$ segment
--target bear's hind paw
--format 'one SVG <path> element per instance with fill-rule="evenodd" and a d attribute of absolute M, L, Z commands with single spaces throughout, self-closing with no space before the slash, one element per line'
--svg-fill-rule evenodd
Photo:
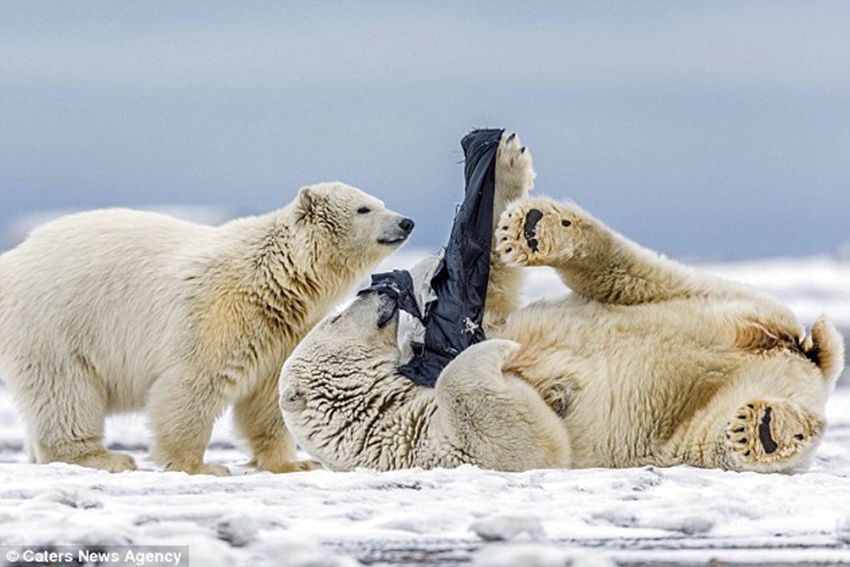
<path fill-rule="evenodd" d="M 742 470 L 794 471 L 801 463 L 797 462 L 800 455 L 811 453 L 805 449 L 813 449 L 819 441 L 825 429 L 825 421 L 793 402 L 781 400 L 768 401 L 764 400 L 753 400 L 742 406 L 736 411 L 727 425 L 725 434 L 728 453 Z"/>
<path fill-rule="evenodd" d="M 504 133 L 499 143 L 496 164 L 496 190 L 505 202 L 508 202 L 523 197 L 532 186 L 536 175 L 533 169 L 531 154 L 526 147 L 522 146 L 519 136 L 515 133 L 511 134 Z"/>

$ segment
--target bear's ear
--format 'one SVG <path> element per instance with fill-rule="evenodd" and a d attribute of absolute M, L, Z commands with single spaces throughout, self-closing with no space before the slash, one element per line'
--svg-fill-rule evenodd
<path fill-rule="evenodd" d="M 301 220 L 306 218 L 312 215 L 313 205 L 313 196 L 309 187 L 304 187 L 300 189 L 296 199 L 296 210 L 298 219 Z"/>
<path fill-rule="evenodd" d="M 323 210 L 327 200 L 320 194 L 310 187 L 302 187 L 296 198 L 296 219 L 299 221 L 310 222 L 314 221 L 317 215 Z"/>
<path fill-rule="evenodd" d="M 830 321 L 822 316 L 816 320 L 812 328 L 811 333 L 801 341 L 800 347 L 805 356 L 815 364 L 821 371 L 826 379 L 830 381 L 837 379 L 843 370 L 845 365 L 844 354 L 844 341 L 842 336 Z"/>

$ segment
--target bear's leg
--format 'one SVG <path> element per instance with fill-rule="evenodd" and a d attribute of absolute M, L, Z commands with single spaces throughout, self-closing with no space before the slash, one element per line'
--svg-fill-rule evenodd
<path fill-rule="evenodd" d="M 278 473 L 312 470 L 321 467 L 316 461 L 298 461 L 296 457 L 296 443 L 284 422 L 279 403 L 278 376 L 273 376 L 263 381 L 256 390 L 243 399 L 237 401 L 234 406 L 234 418 L 237 426 L 250 445 L 253 456 L 252 464 L 260 470 Z"/>
<path fill-rule="evenodd" d="M 523 147 L 518 135 L 504 133 L 501 138 L 497 152 L 495 176 L 494 221 L 494 230 L 509 203 L 525 197 L 533 186 L 535 175 L 530 151 Z M 522 279 L 522 271 L 519 267 L 505 264 L 501 259 L 496 249 L 495 229 L 490 262 L 490 269 L 485 308 L 484 325 L 485 333 L 500 328 L 509 314 L 518 309 L 521 303 Z"/>
<path fill-rule="evenodd" d="M 753 399 L 739 407 L 730 417 L 725 427 L 725 434 L 722 443 L 726 454 L 736 470 L 746 470 L 770 472 L 793 472 L 807 468 L 826 428 L 825 420 L 792 401 L 781 399 Z"/>
<path fill-rule="evenodd" d="M 533 387 L 516 377 L 504 375 L 503 368 L 508 360 L 521 346 L 509 340 L 493 339 L 469 347 L 454 359 L 442 372 L 436 384 L 437 411 L 434 416 L 436 430 L 448 439 L 449 443 L 470 457 L 472 463 L 497 470 L 516 471 L 540 468 L 569 466 L 570 446 L 567 432 L 557 415 L 553 412 Z"/>
<path fill-rule="evenodd" d="M 511 202 L 525 197 L 533 186 L 536 175 L 533 168 L 531 153 L 522 144 L 518 135 L 504 133 L 502 137 L 497 150 L 495 176 L 494 220 L 494 227 L 504 211 Z"/>
<path fill-rule="evenodd" d="M 191 474 L 207 474 L 225 476 L 230 473 L 225 466 L 205 463 L 203 459 L 215 420 L 225 408 L 229 397 L 222 384 L 208 377 L 187 375 L 184 379 L 175 374 L 161 376 L 154 384 L 149 393 L 147 406 L 155 436 L 154 446 L 152 454 L 154 460 L 169 471 L 182 471 Z"/>
<path fill-rule="evenodd" d="M 18 401 L 27 421 L 28 449 L 31 459 L 38 463 L 63 462 L 114 472 L 136 469 L 136 464 L 132 456 L 107 451 L 102 442 L 106 407 L 106 392 L 97 385 L 91 374 L 91 366 L 80 362 L 83 357 L 77 357 L 66 363 L 50 365 L 44 362 L 27 366 L 28 375 L 15 377 L 16 383 L 26 385 L 18 391 Z"/>
<path fill-rule="evenodd" d="M 512 203 L 502 215 L 496 233 L 496 249 L 505 263 L 517 266 L 551 266 L 556 269 L 564 282 L 573 290 L 601 302 L 626 305 L 684 297 L 704 292 L 691 270 L 642 247 L 616 233 L 576 205 L 558 202 L 548 198 L 533 198 Z"/>

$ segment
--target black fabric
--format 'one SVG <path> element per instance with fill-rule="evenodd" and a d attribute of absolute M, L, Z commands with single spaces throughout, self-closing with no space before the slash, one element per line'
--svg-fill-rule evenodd
<path fill-rule="evenodd" d="M 419 312 L 419 308 L 415 296 L 414 286 L 412 278 L 409 272 L 405 270 L 392 270 L 394 271 L 378 274 L 371 275 L 371 286 L 359 292 L 358 295 L 370 292 L 380 292 L 392 298 L 396 301 L 398 308 L 403 310 L 413 315 L 421 320 L 422 316 Z"/>
<path fill-rule="evenodd" d="M 410 274 L 402 271 L 373 275 L 371 286 L 359 293 L 380 292 L 396 299 L 398 306 L 421 320 L 426 328 L 423 343 L 413 343 L 413 358 L 397 370 L 417 384 L 433 387 L 442 369 L 464 349 L 485 339 L 482 325 L 489 274 L 495 185 L 495 163 L 498 144 L 503 132 L 501 129 L 474 130 L 461 140 L 465 158 L 465 197 L 457 211 L 445 253 L 431 281 L 436 298 L 424 307 L 424 313 L 420 313 L 413 292 Z"/>

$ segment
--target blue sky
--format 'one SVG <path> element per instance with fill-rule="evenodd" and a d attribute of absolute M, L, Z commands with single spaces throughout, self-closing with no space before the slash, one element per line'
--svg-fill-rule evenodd
<path fill-rule="evenodd" d="M 272 2 L 53 2 L 6 0 L 0 3 L 0 248 L 14 219 L 46 209 L 74 210 L 108 206 L 211 204 L 239 214 L 263 212 L 287 203 L 301 185 L 336 178 L 364 188 L 419 221 L 411 245 L 436 248 L 444 239 L 463 186 L 459 139 L 473 127 L 503 127 L 518 131 L 534 153 L 539 193 L 573 199 L 626 235 L 673 256 L 711 258 L 802 255 L 834 252 L 850 238 L 850 3 L 843 2 Z"/>

